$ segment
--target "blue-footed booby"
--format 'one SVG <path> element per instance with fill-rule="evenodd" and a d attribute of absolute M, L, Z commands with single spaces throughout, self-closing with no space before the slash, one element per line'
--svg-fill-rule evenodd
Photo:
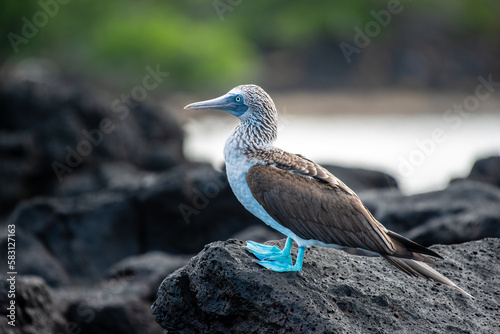
<path fill-rule="evenodd" d="M 271 270 L 280 272 L 293 271 L 301 271 L 306 247 L 315 245 L 341 249 L 352 253 L 383 257 L 393 265 L 407 274 L 433 280 L 452 287 L 468 295 L 469 294 L 427 264 L 436 263 L 425 255 L 442 258 L 439 254 L 387 229 L 375 219 L 356 194 L 340 180 L 320 165 L 298 154 L 289 153 L 272 145 L 277 137 L 277 110 L 272 99 L 263 89 L 256 85 L 242 85 L 234 88 L 224 95 L 215 99 L 189 104 L 183 109 L 216 109 L 225 111 L 239 118 L 241 122 L 232 132 L 226 142 L 224 152 L 228 181 L 235 195 L 245 208 L 268 225 L 287 236 L 287 240 L 283 249 L 247 240 L 246 248 L 259 259 L 258 264 Z M 295 263 L 292 265 L 291 250 L 293 240 L 298 244 L 298 252 Z"/>

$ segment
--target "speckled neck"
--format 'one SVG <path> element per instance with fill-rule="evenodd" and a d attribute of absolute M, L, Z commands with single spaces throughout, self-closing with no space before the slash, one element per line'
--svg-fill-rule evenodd
<path fill-rule="evenodd" d="M 233 130 L 226 142 L 225 149 L 225 158 L 226 162 L 236 155 L 244 155 L 248 152 L 259 150 L 265 150 L 273 147 L 273 144 L 277 137 L 277 113 L 274 104 L 270 105 L 269 104 L 261 108 L 255 108 L 250 109 L 243 115 L 240 118 L 241 123 Z"/>

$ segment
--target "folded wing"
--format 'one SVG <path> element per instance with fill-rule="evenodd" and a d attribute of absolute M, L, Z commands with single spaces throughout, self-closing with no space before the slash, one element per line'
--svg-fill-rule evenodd
<path fill-rule="evenodd" d="M 326 180 L 299 173 L 292 168 L 283 169 L 278 167 L 267 165 L 256 165 L 249 169 L 246 178 L 252 194 L 268 213 L 279 223 L 292 231 L 301 238 L 307 240 L 311 239 L 320 241 L 326 244 L 332 244 L 352 248 L 358 248 L 396 257 L 408 258 L 432 263 L 433 261 L 420 254 L 425 254 L 440 257 L 436 253 L 397 234 L 388 230 L 375 219 L 354 192 L 327 171 Z"/>

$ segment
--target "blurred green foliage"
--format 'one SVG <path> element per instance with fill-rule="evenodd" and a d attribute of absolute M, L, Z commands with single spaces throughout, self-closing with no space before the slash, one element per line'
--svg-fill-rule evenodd
<path fill-rule="evenodd" d="M 206 1 L 134 1 L 130 0 L 82 1 L 70 1 L 66 4 L 60 4 L 55 0 L 4 2 L 0 14 L 0 33 L 3 37 L 1 44 L 0 61 L 4 63 L 16 63 L 28 57 L 52 58 L 64 72 L 110 83 L 118 81 L 124 85 L 137 83 L 142 77 L 145 67 L 160 64 L 163 70 L 172 73 L 168 80 L 172 88 L 192 90 L 208 86 L 212 88 L 257 80 L 265 70 L 262 64 L 262 55 L 271 51 L 285 49 L 290 50 L 306 48 L 313 43 L 337 43 L 342 40 L 353 41 L 353 26 L 361 26 L 373 19 L 369 12 L 387 8 L 388 1 L 348 0 L 304 2 L 279 0 L 273 1 L 224 0 Z M 407 1 L 402 0 L 401 5 L 406 8 L 405 15 L 433 16 L 453 29 L 496 38 L 499 27 L 500 0 L 485 0 Z M 36 12 L 44 11 L 44 7 L 56 13 L 48 21 L 27 43 L 18 44 L 19 52 L 15 53 L 9 38 L 9 32 L 23 36 L 24 17 L 32 23 Z M 390 38 L 404 23 L 404 17 L 395 20 L 390 30 L 382 33 L 381 38 Z"/>

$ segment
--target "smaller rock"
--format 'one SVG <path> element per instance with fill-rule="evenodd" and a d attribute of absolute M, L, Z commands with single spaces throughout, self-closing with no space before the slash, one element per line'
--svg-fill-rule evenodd
<path fill-rule="evenodd" d="M 500 189 L 494 186 L 483 183 L 471 181 L 461 181 L 453 183 L 444 190 L 408 196 L 395 191 L 370 191 L 359 194 L 362 201 L 373 214 L 386 228 L 402 234 L 417 242 L 427 246 L 435 243 L 444 244 L 450 244 L 482 239 L 488 237 L 500 237 L 500 231 L 498 227 L 500 223 Z"/>
<path fill-rule="evenodd" d="M 153 301 L 158 287 L 164 278 L 179 268 L 187 264 L 192 256 L 184 255 L 173 255 L 157 251 L 153 251 L 147 253 L 126 258 L 113 265 L 107 272 L 104 280 L 118 280 L 127 283 L 127 293 L 132 294 L 137 293 L 143 299 Z"/>
<path fill-rule="evenodd" d="M 125 258 L 114 265 L 109 269 L 104 279 L 94 286 L 76 289 L 72 288 L 64 288 L 57 291 L 57 295 L 67 321 L 71 323 L 75 332 L 80 331 L 84 333 L 102 333 L 161 334 L 161 329 L 155 322 L 150 310 L 150 305 L 154 300 L 157 289 L 164 277 L 169 275 L 190 260 L 190 256 L 180 255 L 172 255 L 160 252 L 150 252 L 145 254 Z"/>
<path fill-rule="evenodd" d="M 6 276 L 0 276 L 0 333 L 25 334 L 46 334 L 61 333 L 65 332 L 65 323 L 52 290 L 47 285 L 42 278 L 34 276 L 27 276 L 17 275 L 15 283 L 15 301 L 16 309 L 15 328 L 8 324 L 9 318 L 7 318 L 8 311 L 7 308 L 10 304 L 8 293 L 10 286 Z"/>
<path fill-rule="evenodd" d="M 16 270 L 24 275 L 31 275 L 38 276 L 44 279 L 47 284 L 52 287 L 56 287 L 71 284 L 71 279 L 65 269 L 61 264 L 44 246 L 38 239 L 29 233 L 26 233 L 19 225 L 16 229 L 16 236 L 15 240 L 18 245 L 23 245 L 16 248 Z M 2 233 L 8 229 L 2 228 L 0 232 L 0 249 L 4 250 L 2 254 L 7 254 L 7 235 Z M 7 261 L 3 261 L 1 267 L 3 272 L 8 272 L 7 267 Z"/>
<path fill-rule="evenodd" d="M 139 219 L 128 194 L 105 192 L 99 192 L 65 198 L 41 198 L 27 201 L 18 206 L 9 219 L 8 224 L 15 224 L 20 230 L 27 231 L 39 241 L 53 257 L 59 261 L 69 276 L 78 283 L 86 283 L 99 280 L 109 266 L 126 257 L 140 253 L 139 234 Z"/>
<path fill-rule="evenodd" d="M 487 158 L 477 160 L 474 164 L 469 175 L 465 178 L 474 181 L 482 182 L 486 183 L 500 187 L 500 156 L 492 156 Z M 461 179 L 457 179 L 450 182 L 455 182 Z"/>
<path fill-rule="evenodd" d="M 418 243 L 429 245 L 436 244 L 455 244 L 475 240 L 479 240 L 488 237 L 500 237 L 500 202 L 496 205 L 485 205 L 479 209 L 470 212 L 447 215 L 447 216 L 430 219 L 425 223 L 405 232 L 405 236 Z"/>
<path fill-rule="evenodd" d="M 99 285 L 89 289 L 82 289 L 72 292 L 59 292 L 58 296 L 62 305 L 64 305 L 66 310 L 64 313 L 66 320 L 71 323 L 73 332 L 77 333 L 114 333 L 137 334 L 162 334 L 161 328 L 156 325 L 149 309 L 150 302 L 142 300 L 136 296 L 125 293 L 123 284 L 119 281 Z"/>

